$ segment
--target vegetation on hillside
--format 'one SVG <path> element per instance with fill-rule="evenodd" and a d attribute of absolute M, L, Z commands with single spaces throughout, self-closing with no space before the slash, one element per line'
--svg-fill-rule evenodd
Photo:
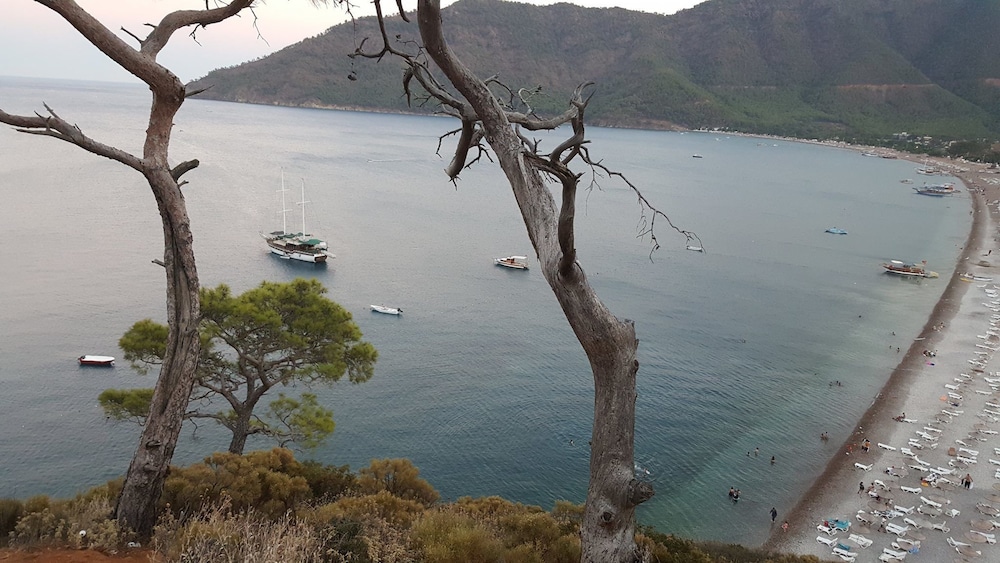
<path fill-rule="evenodd" d="M 533 108 L 544 115 L 558 112 L 578 84 L 593 80 L 597 88 L 587 112 L 594 124 L 646 128 L 720 128 L 752 133 L 822 139 L 887 138 L 901 131 L 948 140 L 1000 138 L 1000 38 L 1000 3 L 969 0 L 776 0 L 767 3 L 745 0 L 712 0 L 671 16 L 612 9 L 588 9 L 566 3 L 538 7 L 496 0 L 462 0 L 443 10 L 449 43 L 474 72 L 482 76 L 499 75 L 505 83 L 532 88 L 540 85 L 544 96 L 533 98 Z M 365 38 L 378 36 L 374 18 L 359 18 L 262 59 L 211 73 L 193 85 L 212 88 L 201 97 L 250 103 L 347 108 L 377 111 L 431 111 L 416 100 L 409 106 L 398 85 L 403 68 L 389 59 L 377 63 L 348 57 Z M 397 18 L 387 18 L 388 36 L 412 41 L 412 32 Z"/>
<path fill-rule="evenodd" d="M 166 561 L 270 561 L 375 563 L 434 562 L 570 563 L 580 560 L 579 526 L 583 507 L 559 500 L 550 511 L 496 497 L 463 498 L 447 503 L 438 502 L 438 494 L 407 459 L 375 460 L 355 474 L 349 468 L 297 461 L 289 450 L 276 449 L 240 455 L 219 452 L 192 466 L 171 469 L 159 507 L 160 517 L 150 545 Z M 0 544 L 22 549 L 49 547 L 91 548 L 106 551 L 127 550 L 131 537 L 120 535 L 110 512 L 122 480 L 116 480 L 64 501 L 38 496 L 26 500 L 0 499 Z M 817 563 L 816 557 L 773 554 L 734 545 L 692 542 L 646 528 L 635 539 L 650 561 L 662 563 L 764 562 L 781 563 Z"/>

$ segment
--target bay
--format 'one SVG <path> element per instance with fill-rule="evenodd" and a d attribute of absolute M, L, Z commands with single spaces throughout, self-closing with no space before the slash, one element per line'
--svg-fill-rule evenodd
<path fill-rule="evenodd" d="M 661 216 L 655 222 L 658 251 L 641 233 L 651 218 L 628 187 L 606 176 L 579 197 L 577 242 L 580 264 L 614 314 L 634 321 L 640 341 L 636 433 L 636 460 L 658 491 L 638 512 L 640 523 L 690 538 L 759 544 L 769 533 L 769 509 L 789 510 L 850 432 L 922 326 L 952 273 L 970 224 L 968 198 L 921 198 L 899 180 L 913 177 L 917 165 L 819 145 L 726 135 L 589 128 L 591 155 L 626 175 L 675 225 L 698 234 L 707 252 L 692 252 Z M 589 365 L 533 259 L 527 272 L 497 268 L 492 257 L 533 253 L 510 189 L 497 166 L 485 158 L 452 186 L 444 175 L 450 138 L 436 155 L 437 139 L 456 125 L 447 119 L 259 106 L 190 100 L 176 119 L 171 161 L 201 160 L 185 187 L 202 284 L 246 290 L 263 282 L 315 276 L 348 311 L 381 354 L 374 379 L 362 385 L 339 384 L 319 393 L 338 421 L 329 444 L 304 455 L 328 463 L 364 467 L 372 458 L 409 457 L 446 499 L 494 494 L 549 509 L 557 498 L 580 502 L 585 499 L 593 396 Z M 139 173 L 61 142 L 0 128 L 0 235 L 0 386 L 0 497 L 69 496 L 124 473 L 138 437 L 136 427 L 106 421 L 95 400 L 103 388 L 152 385 L 123 364 L 108 370 L 78 368 L 75 358 L 84 353 L 121 356 L 116 340 L 139 318 L 165 319 L 163 271 L 150 261 L 162 256 L 162 235 L 155 202 Z M 131 85 L 10 78 L 0 78 L 0 107 L 13 114 L 43 111 L 42 101 L 94 138 L 140 154 L 149 92 Z M 324 268 L 281 260 L 269 254 L 257 233 L 280 228 L 278 190 L 282 169 L 292 195 L 304 181 L 307 229 L 328 241 L 337 258 Z M 229 444 L 224 433 L 205 425 L 185 428 L 174 462 L 189 464 Z M 926 260 L 942 280 L 901 280 L 883 274 L 878 263 L 887 259 Z M 401 318 L 373 314 L 370 303 L 404 308 Z M 738 505 L 726 500 L 731 485 L 743 491 Z M 823 232 L 834 225 L 850 232 L 844 237 Z M 559 136 L 543 135 L 550 148 Z"/>

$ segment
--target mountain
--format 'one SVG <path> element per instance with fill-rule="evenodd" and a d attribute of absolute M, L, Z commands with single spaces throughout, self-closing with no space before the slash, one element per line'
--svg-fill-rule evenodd
<path fill-rule="evenodd" d="M 947 138 L 1000 138 L 1000 18 L 1000 2 L 977 0 L 711 0 L 670 16 L 608 8 L 584 8 L 570 4 L 537 6 L 499 0 L 462 0 L 442 10 L 451 48 L 481 77 L 498 75 L 508 86 L 541 87 L 542 96 L 531 101 L 538 113 L 560 112 L 573 89 L 585 80 L 595 82 L 595 94 L 587 110 L 591 123 L 646 128 L 729 128 L 742 131 L 805 137 L 875 138 L 899 132 Z M 408 108 L 401 86 L 402 65 L 389 55 L 380 61 L 348 57 L 362 41 L 369 50 L 379 44 L 377 22 L 371 17 L 342 24 L 262 59 L 212 72 L 191 84 L 192 88 L 212 87 L 199 97 L 251 103 L 389 111 L 433 111 L 416 101 Z M 398 17 L 387 18 L 387 36 L 411 52 L 418 32 L 415 23 L 407 24 Z"/>

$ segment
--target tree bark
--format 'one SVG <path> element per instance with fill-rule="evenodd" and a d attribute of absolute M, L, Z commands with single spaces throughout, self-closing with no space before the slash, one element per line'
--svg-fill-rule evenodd
<path fill-rule="evenodd" d="M 468 70 L 450 50 L 443 37 L 439 0 L 419 0 L 418 21 L 422 40 L 428 54 L 475 111 L 481 121 L 487 141 L 494 151 L 511 186 L 544 276 L 552 289 L 569 323 L 588 356 L 595 384 L 595 405 L 591 447 L 590 478 L 584 518 L 581 526 L 582 562 L 632 562 L 639 559 L 634 539 L 634 507 L 652 496 L 652 487 L 635 479 L 634 466 L 635 377 L 638 369 L 636 354 L 638 344 L 632 322 L 619 320 L 605 307 L 589 284 L 583 270 L 575 260 L 559 268 L 564 256 L 575 256 L 571 235 L 560 240 L 560 212 L 536 165 L 526 157 L 521 140 L 513 129 L 503 109 L 481 80 Z M 564 204 L 565 211 L 571 216 L 572 209 Z"/>
<path fill-rule="evenodd" d="M 252 0 L 234 0 L 201 10 L 182 10 L 169 13 L 142 40 L 130 34 L 139 44 L 137 49 L 125 42 L 72 0 L 35 0 L 62 17 L 86 39 L 113 61 L 148 85 L 153 96 L 142 159 L 89 138 L 78 128 L 61 119 L 50 108 L 48 117 L 12 116 L 0 111 L 0 121 L 18 127 L 20 131 L 50 136 L 75 144 L 88 151 L 120 162 L 142 173 L 147 180 L 155 198 L 161 218 L 164 237 L 163 265 L 166 273 L 166 301 L 169 332 L 166 352 L 151 402 L 150 412 L 114 511 L 121 529 L 135 531 L 141 539 L 150 537 L 157 518 L 157 504 L 181 428 L 196 373 L 200 350 L 198 327 L 200 319 L 199 283 L 193 248 L 193 239 L 179 178 L 198 165 L 197 161 L 188 161 L 171 170 L 168 160 L 169 141 L 174 119 L 186 96 L 185 88 L 176 75 L 156 62 L 156 57 L 176 30 L 189 26 L 203 27 L 232 17 L 251 5 Z"/>
<path fill-rule="evenodd" d="M 167 161 L 170 134 L 174 117 L 184 101 L 184 85 L 175 77 L 171 88 L 153 87 L 153 101 L 143 154 L 143 171 L 153 192 L 162 220 L 164 243 L 164 266 L 166 273 L 167 321 L 169 329 L 166 352 L 160 374 L 155 387 L 148 418 L 135 453 L 128 469 L 115 511 L 120 528 L 135 531 L 142 539 L 150 536 L 156 523 L 158 502 L 180 432 L 191 393 L 200 354 L 199 324 L 200 320 L 199 283 L 193 247 L 193 238 L 183 195 Z"/>

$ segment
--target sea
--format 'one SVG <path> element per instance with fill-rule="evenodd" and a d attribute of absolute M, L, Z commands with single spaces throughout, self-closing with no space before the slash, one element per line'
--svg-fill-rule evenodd
<path fill-rule="evenodd" d="M 652 482 L 657 494 L 637 510 L 640 524 L 692 539 L 761 544 L 771 531 L 770 508 L 777 508 L 779 524 L 842 444 L 927 320 L 953 271 L 971 225 L 969 198 L 919 197 L 903 179 L 923 183 L 913 162 L 869 157 L 831 146 L 713 132 L 666 132 L 589 127 L 590 155 L 634 184 L 582 167 L 575 237 L 581 264 L 601 299 L 619 318 L 633 320 L 640 340 L 635 444 L 637 473 Z M 380 356 L 371 381 L 314 390 L 334 413 L 337 428 L 325 445 L 299 456 L 357 469 L 378 458 L 410 458 L 445 499 L 493 495 L 551 510 L 556 500 L 585 501 L 593 407 L 593 382 L 587 360 L 541 273 L 508 183 L 487 152 L 453 184 L 444 174 L 457 125 L 447 118 L 263 106 L 191 99 L 176 118 L 170 161 L 200 160 L 183 188 L 192 223 L 201 285 L 244 291 L 265 282 L 315 277 L 347 309 Z M 122 359 L 111 369 L 78 367 L 80 354 L 122 356 L 116 342 L 133 323 L 146 317 L 165 323 L 165 293 L 161 223 L 150 190 L 138 172 L 53 138 L 0 128 L 0 474 L 0 497 L 69 496 L 123 475 L 138 440 L 138 426 L 106 420 L 95 399 L 104 388 L 152 387 L 154 377 L 137 375 Z M 150 99 L 148 90 L 138 85 L 0 77 L 0 109 L 19 114 L 53 111 L 101 142 L 140 155 Z M 281 228 L 279 191 L 283 174 L 289 191 L 288 229 L 305 229 L 328 241 L 335 257 L 326 267 L 282 260 L 269 253 L 259 233 Z M 174 462 L 187 465 L 228 447 L 227 433 L 204 423 L 184 428 Z M 881 261 L 926 261 L 940 279 L 902 279 L 882 273 Z M 685 238 L 639 203 L 639 193 L 680 228 L 697 234 L 706 252 L 688 251 Z M 529 271 L 497 268 L 494 257 L 529 255 Z M 569 132 L 530 135 L 550 149 Z M 403 308 L 399 318 L 373 313 L 371 303 Z M 727 499 L 730 486 L 742 490 L 738 504 Z"/>

